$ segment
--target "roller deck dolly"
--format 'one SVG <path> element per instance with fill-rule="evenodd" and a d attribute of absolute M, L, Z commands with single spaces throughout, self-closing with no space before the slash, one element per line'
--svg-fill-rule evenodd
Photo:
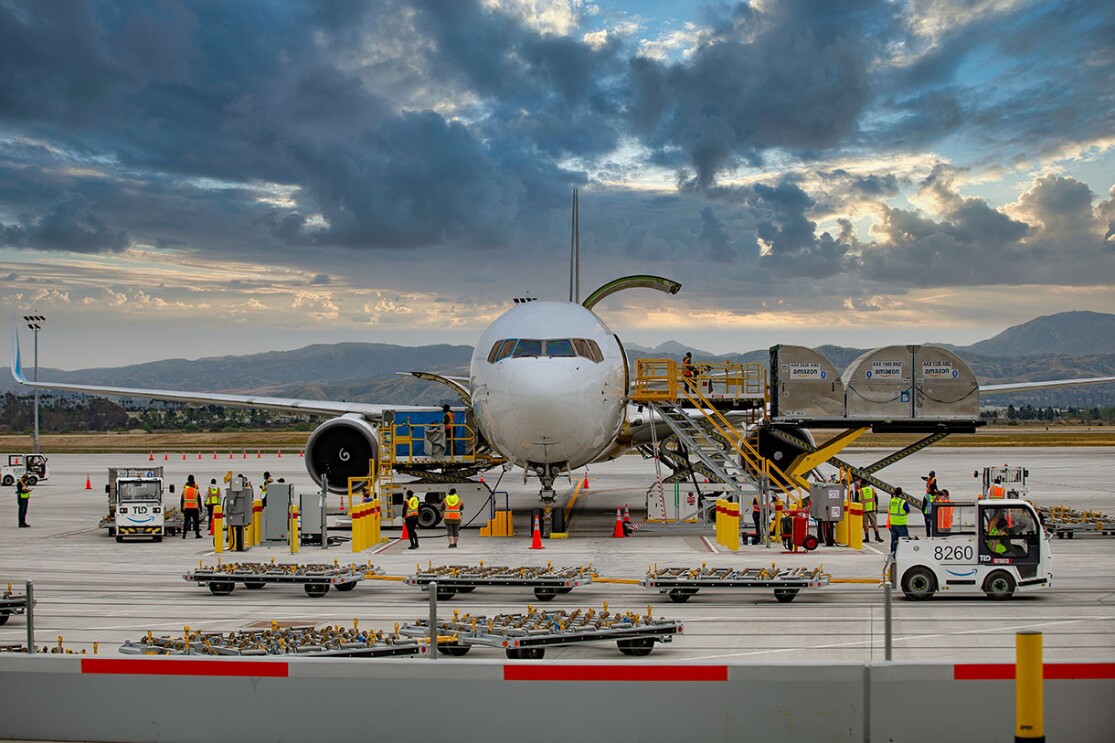
<path fill-rule="evenodd" d="M 7 622 L 10 615 L 21 614 L 25 614 L 27 607 L 27 597 L 25 593 L 13 591 L 10 583 L 7 587 L 0 595 L 0 626 Z"/>
<path fill-rule="evenodd" d="M 200 586 L 207 586 L 213 595 L 227 595 L 233 592 L 236 583 L 242 583 L 247 589 L 258 590 L 269 584 L 301 584 L 309 597 L 320 597 L 326 595 L 332 586 L 341 592 L 351 591 L 366 574 L 379 575 L 384 572 L 370 563 L 342 565 L 336 564 L 228 563 L 201 567 L 184 575 L 185 580 L 195 582 Z"/>
<path fill-rule="evenodd" d="M 773 588 L 775 599 L 784 603 L 792 601 L 801 590 L 826 586 L 831 582 L 831 575 L 822 572 L 821 568 L 812 569 L 804 568 L 779 569 L 774 565 L 768 568 L 710 568 L 703 565 L 699 568 L 665 568 L 651 567 L 640 584 L 647 588 L 655 588 L 675 602 L 680 603 L 686 602 L 702 588 L 735 589 Z"/>
<path fill-rule="evenodd" d="M 175 637 L 152 637 L 150 633 L 139 641 L 127 641 L 120 648 L 120 653 L 133 655 L 265 656 L 333 657 L 356 658 L 413 656 L 428 654 L 428 646 L 413 638 L 373 630 L 369 631 L 333 626 L 313 627 L 242 631 L 227 633 L 190 633 Z"/>
<path fill-rule="evenodd" d="M 1039 511 L 1043 518 L 1046 531 L 1054 534 L 1060 539 L 1073 539 L 1076 534 L 1086 535 L 1115 536 L 1115 520 L 1106 514 L 1098 511 L 1081 511 L 1063 506 L 1054 506 L 1050 507 L 1040 507 Z"/>
<path fill-rule="evenodd" d="M 573 588 L 591 583 L 593 578 L 592 568 L 583 566 L 554 568 L 550 565 L 543 567 L 521 567 L 487 566 L 481 564 L 477 566 L 430 566 L 425 570 L 420 570 L 413 576 L 406 579 L 406 584 L 428 590 L 428 584 L 437 581 L 437 599 L 446 600 L 459 593 L 470 593 L 480 586 L 493 587 L 532 587 L 537 600 L 549 601 L 559 594 L 569 593 Z"/>
<path fill-rule="evenodd" d="M 454 614 L 453 620 L 438 622 L 439 652 L 452 656 L 464 656 L 475 646 L 503 648 L 509 659 L 543 659 L 546 646 L 593 642 L 614 641 L 622 654 L 634 656 L 648 656 L 656 643 L 671 642 L 674 634 L 681 634 L 684 626 L 679 621 L 651 617 L 649 606 L 647 615 L 608 612 L 606 602 L 602 611 L 591 609 L 539 611 L 530 606 L 526 614 L 502 614 L 491 617 Z M 399 628 L 399 634 L 415 637 L 429 637 L 429 620 L 419 620 Z"/>

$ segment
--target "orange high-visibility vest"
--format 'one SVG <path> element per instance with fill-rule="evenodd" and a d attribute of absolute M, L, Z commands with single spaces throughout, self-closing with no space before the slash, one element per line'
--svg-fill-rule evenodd
<path fill-rule="evenodd" d="M 1000 484 L 992 484 L 989 488 L 989 497 L 992 498 L 1001 499 L 1005 497 L 1005 488 Z"/>
<path fill-rule="evenodd" d="M 444 519 L 447 521 L 459 521 L 461 518 L 461 499 L 455 494 L 450 494 L 445 501 L 445 508 Z"/>
<path fill-rule="evenodd" d="M 951 500 L 945 497 L 940 497 L 934 502 L 937 514 L 937 524 L 939 529 L 943 530 L 947 530 L 951 529 L 952 521 L 952 507 L 941 505 L 951 503 Z"/>
<path fill-rule="evenodd" d="M 183 509 L 198 509 L 199 507 L 198 488 L 188 485 L 183 488 Z"/>

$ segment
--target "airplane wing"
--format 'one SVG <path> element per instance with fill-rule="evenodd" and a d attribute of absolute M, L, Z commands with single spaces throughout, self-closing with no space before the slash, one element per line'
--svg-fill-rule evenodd
<path fill-rule="evenodd" d="M 435 411 L 441 408 L 430 406 L 385 405 L 354 402 L 332 401 L 231 394 L 98 386 L 29 381 L 24 376 L 21 365 L 17 325 L 12 321 L 12 352 L 11 373 L 16 382 L 29 387 L 122 397 L 178 402 L 201 405 L 211 404 L 327 415 L 343 415 L 349 413 L 375 417 L 388 410 L 403 412 L 418 412 Z"/>
<path fill-rule="evenodd" d="M 1082 385 L 1115 382 L 1115 375 L 1106 377 L 1056 380 L 1000 384 L 994 385 L 980 385 L 979 390 L 981 395 L 1031 390 L 1052 389 Z"/>

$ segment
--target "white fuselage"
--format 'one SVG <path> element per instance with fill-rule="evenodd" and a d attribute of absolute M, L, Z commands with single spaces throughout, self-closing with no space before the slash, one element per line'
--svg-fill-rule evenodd
<path fill-rule="evenodd" d="M 516 305 L 493 322 L 480 337 L 470 364 L 470 384 L 473 410 L 479 429 L 493 449 L 513 463 L 539 474 L 545 484 L 560 472 L 577 468 L 595 460 L 613 444 L 624 422 L 628 374 L 621 344 L 609 328 L 591 311 L 573 302 L 535 301 Z"/>

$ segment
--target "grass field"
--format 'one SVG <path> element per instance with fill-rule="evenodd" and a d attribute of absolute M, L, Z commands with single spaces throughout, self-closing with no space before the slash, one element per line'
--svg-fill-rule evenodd
<path fill-rule="evenodd" d="M 60 453 L 114 452 L 162 452 L 219 453 L 257 451 L 299 452 L 309 438 L 306 432 L 251 431 L 227 433 L 160 433 L 40 434 L 42 451 Z M 975 433 L 951 435 L 933 446 L 941 447 L 1048 447 L 1115 446 L 1115 426 L 1052 426 L 983 427 Z M 851 448 L 901 448 L 920 439 L 919 435 L 868 434 L 858 439 Z M 0 435 L 0 451 L 15 453 L 31 451 L 31 435 Z M 820 443 L 832 433 L 818 430 L 815 435 Z"/>

